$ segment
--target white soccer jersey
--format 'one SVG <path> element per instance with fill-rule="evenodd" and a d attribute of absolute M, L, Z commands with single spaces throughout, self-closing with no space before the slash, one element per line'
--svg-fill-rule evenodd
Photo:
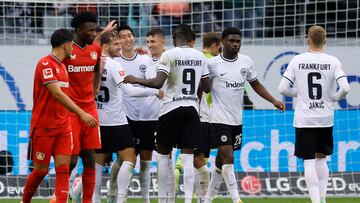
<path fill-rule="evenodd" d="M 154 120 L 157 121 L 159 117 L 160 105 L 160 99 L 156 96 L 149 96 L 151 97 L 146 97 L 144 102 L 142 106 L 140 108 L 140 114 L 142 119 L 150 120 Z M 159 65 L 159 59 L 153 59 L 153 64 L 149 67 L 146 70 L 145 74 L 145 78 L 148 79 L 155 78 L 157 73 L 156 72 L 157 68 Z"/>
<path fill-rule="evenodd" d="M 210 123 L 217 123 L 229 125 L 242 125 L 242 107 L 244 90 L 246 81 L 251 82 L 256 80 L 257 76 L 253 62 L 248 56 L 239 53 L 236 58 L 232 60 L 226 59 L 221 54 L 209 60 L 208 64 L 211 80 L 212 78 L 212 87 L 211 91 L 212 99 L 212 104 L 210 114 Z"/>
<path fill-rule="evenodd" d="M 283 76 L 283 77 L 287 79 L 293 84 L 297 91 L 297 101 L 295 109 L 294 122 L 294 127 L 329 127 L 333 126 L 334 116 L 334 111 L 333 102 L 330 96 L 336 92 L 336 81 L 340 78 L 346 76 L 342 69 L 340 61 L 336 57 L 320 52 L 307 52 L 296 56 L 291 60 Z"/>
<path fill-rule="evenodd" d="M 100 125 L 103 126 L 109 126 L 122 125 L 127 124 L 126 114 L 123 108 L 122 101 L 122 90 L 118 87 L 123 81 L 126 74 L 124 69 L 122 69 L 121 65 L 109 57 L 107 57 L 106 60 L 102 76 L 100 90 L 96 98 L 97 108 L 99 117 Z"/>
<path fill-rule="evenodd" d="M 163 115 L 179 107 L 184 106 L 192 106 L 197 110 L 199 105 L 198 103 L 197 92 L 199 84 L 201 78 L 208 77 L 208 71 L 206 63 L 206 59 L 203 53 L 195 49 L 185 46 L 182 47 L 176 47 L 166 51 L 163 53 L 160 59 L 160 63 L 157 71 L 165 72 L 168 76 L 168 77 L 164 84 L 163 88 L 164 92 L 164 97 L 161 103 L 160 111 L 160 115 Z"/>
<path fill-rule="evenodd" d="M 204 92 L 202 95 L 202 97 L 200 103 L 199 111 L 200 119 L 201 122 L 210 122 L 210 106 L 212 104 L 208 102 L 211 101 L 211 94 L 209 94 L 209 95 Z"/>
<path fill-rule="evenodd" d="M 146 72 L 149 67 L 153 64 L 151 56 L 145 55 L 141 55 L 136 53 L 134 57 L 129 59 L 122 57 L 115 57 L 115 61 L 119 62 L 124 69 L 128 75 L 132 75 L 138 78 L 146 79 Z M 142 106 L 144 106 L 144 102 L 146 102 L 146 98 L 132 97 L 124 93 L 123 98 L 123 105 L 127 116 L 132 120 L 138 121 L 143 120 L 153 120 L 153 116 L 146 117 L 147 114 L 146 110 L 142 109 Z M 137 85 L 133 85 L 136 86 L 141 87 L 143 86 Z"/>

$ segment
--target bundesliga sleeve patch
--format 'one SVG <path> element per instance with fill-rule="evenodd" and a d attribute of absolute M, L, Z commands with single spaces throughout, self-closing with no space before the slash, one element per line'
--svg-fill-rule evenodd
<path fill-rule="evenodd" d="M 119 71 L 120 76 L 125 76 L 125 72 L 126 71 L 123 70 Z"/>
<path fill-rule="evenodd" d="M 51 68 L 46 68 L 44 69 L 43 70 L 43 77 L 44 79 L 48 79 L 54 77 L 53 74 L 53 72 Z"/>

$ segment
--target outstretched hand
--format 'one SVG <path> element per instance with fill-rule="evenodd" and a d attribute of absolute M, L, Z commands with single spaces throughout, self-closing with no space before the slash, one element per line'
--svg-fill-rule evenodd
<path fill-rule="evenodd" d="M 160 100 L 163 99 L 164 93 L 164 91 L 160 89 L 159 88 L 159 93 L 156 95 Z"/>
<path fill-rule="evenodd" d="M 116 27 L 117 26 L 116 21 L 117 20 L 113 20 L 109 22 L 104 29 L 103 32 L 113 31 Z"/>
<path fill-rule="evenodd" d="M 137 82 L 137 78 L 131 75 L 129 75 L 124 78 L 124 83 L 136 84 Z"/>
<path fill-rule="evenodd" d="M 277 101 L 273 102 L 273 105 L 278 109 L 282 111 L 285 111 L 285 106 L 283 102 L 276 100 Z"/>

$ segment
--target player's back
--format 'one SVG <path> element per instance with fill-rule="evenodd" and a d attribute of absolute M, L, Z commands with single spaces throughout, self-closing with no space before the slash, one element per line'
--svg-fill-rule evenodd
<path fill-rule="evenodd" d="M 74 42 L 73 46 L 73 50 L 70 59 L 65 60 L 64 63 L 66 65 L 69 76 L 70 87 L 70 91 L 69 95 L 72 100 L 78 105 L 82 106 L 87 105 L 94 105 L 94 98 L 93 79 L 95 67 L 98 63 L 101 52 L 101 50 L 98 44 L 94 43 L 91 45 L 86 45 L 84 48 Z"/>
<path fill-rule="evenodd" d="M 285 72 L 284 77 L 291 81 L 294 85 L 297 91 L 297 102 L 295 112 L 294 127 L 329 127 L 333 125 L 333 116 L 334 112 L 333 101 L 330 96 L 336 91 L 336 79 L 346 76 L 342 70 L 340 61 L 336 57 L 320 52 L 307 52 L 294 57 L 289 64 L 287 71 Z"/>
<path fill-rule="evenodd" d="M 105 126 L 122 125 L 127 123 L 125 113 L 122 106 L 122 90 L 118 87 L 121 83 L 126 75 L 125 70 L 121 66 L 121 65 L 108 56 L 105 62 L 104 69 L 102 73 L 102 77 L 101 86 L 98 94 L 96 98 L 98 112 L 99 114 L 100 125 Z"/>
<path fill-rule="evenodd" d="M 197 92 L 200 80 L 204 76 L 208 76 L 208 71 L 206 67 L 206 59 L 203 53 L 195 49 L 185 46 L 183 47 L 176 47 L 166 51 L 163 53 L 160 59 L 160 64 L 157 70 L 166 73 L 168 77 L 164 84 L 163 88 L 164 92 L 164 97 L 161 105 L 160 116 L 178 107 L 183 106 L 192 106 L 198 110 L 198 101 Z"/>

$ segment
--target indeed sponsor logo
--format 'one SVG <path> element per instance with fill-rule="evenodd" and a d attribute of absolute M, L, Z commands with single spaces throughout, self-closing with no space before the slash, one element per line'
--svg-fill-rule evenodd
<path fill-rule="evenodd" d="M 94 70 L 94 66 L 78 66 L 68 65 L 68 72 L 93 72 Z"/>
<path fill-rule="evenodd" d="M 227 82 L 226 80 L 225 84 L 226 88 L 243 88 L 245 86 L 245 82 L 239 82 L 241 83 L 237 82 Z"/>

